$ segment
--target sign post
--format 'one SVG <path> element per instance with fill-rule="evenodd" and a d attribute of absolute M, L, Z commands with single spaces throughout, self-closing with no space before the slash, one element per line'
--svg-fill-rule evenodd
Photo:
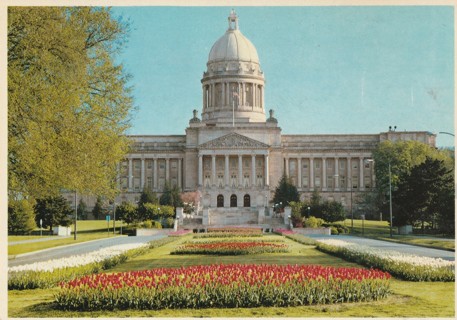
<path fill-rule="evenodd" d="M 107 226 L 108 230 L 108 237 L 109 235 L 109 229 L 110 215 L 106 215 Z"/>

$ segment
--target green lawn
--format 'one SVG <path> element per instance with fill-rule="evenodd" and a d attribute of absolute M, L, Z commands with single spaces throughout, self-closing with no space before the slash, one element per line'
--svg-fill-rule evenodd
<path fill-rule="evenodd" d="M 353 224 L 354 224 L 353 235 L 376 239 L 396 242 L 421 246 L 454 251 L 455 249 L 455 243 L 454 239 L 440 237 L 429 235 L 425 236 L 419 235 L 397 235 L 397 228 L 393 227 L 393 236 L 391 239 L 389 225 L 387 221 L 379 221 L 365 220 L 362 225 L 362 220 L 358 220 L 354 219 Z M 342 223 L 351 229 L 351 219 L 347 219 Z"/>
<path fill-rule="evenodd" d="M 8 301 L 8 317 L 15 317 L 121 317 L 279 317 L 324 317 L 328 318 L 339 317 L 454 317 L 455 313 L 454 302 L 454 283 L 426 282 L 411 282 L 392 280 L 391 288 L 394 293 L 385 300 L 376 302 L 310 306 L 305 307 L 271 308 L 208 309 L 198 310 L 189 309 L 181 310 L 173 310 L 145 311 L 133 310 L 109 312 L 105 311 L 91 312 L 63 312 L 53 308 L 53 295 L 60 289 L 43 290 L 9 291 Z M 335 266 L 356 266 L 356 265 L 318 251 L 311 246 L 301 245 L 286 238 L 286 242 L 290 247 L 290 252 L 281 254 L 267 254 L 247 256 L 182 256 L 169 254 L 172 249 L 183 241 L 189 240 L 191 236 L 187 236 L 176 242 L 151 250 L 146 254 L 139 256 L 108 271 L 113 272 L 145 269 L 159 267 L 177 267 L 185 265 L 193 265 L 219 263 L 262 263 L 285 264 L 317 264 Z M 270 236 L 274 238 L 281 236 Z"/>
<path fill-rule="evenodd" d="M 102 220 L 89 220 L 85 221 L 77 221 L 77 239 L 74 241 L 73 231 L 71 237 L 46 236 L 46 238 L 51 237 L 56 237 L 52 240 L 33 243 L 27 243 L 12 245 L 8 245 L 8 255 L 15 255 L 30 252 L 66 245 L 82 242 L 116 236 L 118 236 L 120 231 L 120 225 L 118 221 L 116 224 L 116 235 L 113 234 L 113 224 L 111 220 L 110 225 L 110 232 L 108 233 L 107 221 Z M 8 236 L 8 242 L 37 239 L 42 238 L 39 236 Z"/>

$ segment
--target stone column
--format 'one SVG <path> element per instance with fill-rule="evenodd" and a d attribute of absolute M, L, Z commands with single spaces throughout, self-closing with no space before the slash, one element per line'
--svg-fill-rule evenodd
<path fill-rule="evenodd" d="M 285 174 L 288 178 L 290 173 L 289 170 L 289 159 L 287 156 L 285 159 Z"/>
<path fill-rule="evenodd" d="M 251 158 L 252 168 L 252 173 L 251 186 L 254 187 L 256 186 L 256 166 L 255 159 L 256 159 L 255 155 L 252 155 Z"/>
<path fill-rule="evenodd" d="M 322 186 L 323 190 L 326 190 L 327 188 L 327 168 L 326 157 L 322 158 Z"/>
<path fill-rule="evenodd" d="M 133 180 L 132 182 L 133 176 L 132 160 L 133 159 L 129 158 L 129 162 L 128 175 L 128 187 L 129 191 L 132 191 L 133 187 Z"/>
<path fill-rule="evenodd" d="M 230 84 L 228 83 L 226 83 L 226 101 L 227 99 L 226 103 L 227 107 L 230 103 Z"/>
<path fill-rule="evenodd" d="M 298 173 L 297 188 L 301 188 L 302 186 L 302 166 L 301 159 L 302 161 L 301 157 L 298 157 L 297 162 L 298 169 Z"/>
<path fill-rule="evenodd" d="M 257 86 L 254 82 L 252 85 L 252 93 L 253 107 L 257 106 L 256 105 L 256 88 Z"/>
<path fill-rule="evenodd" d="M 203 184 L 202 178 L 203 172 L 203 156 L 199 154 L 198 157 L 198 186 L 202 186 Z"/>
<path fill-rule="evenodd" d="M 359 190 L 364 190 L 364 159 L 365 158 L 361 157 L 359 159 Z"/>
<path fill-rule="evenodd" d="M 206 101 L 207 99 L 206 100 L 207 91 L 206 86 L 203 86 L 203 109 L 206 109 L 207 105 Z"/>
<path fill-rule="evenodd" d="M 337 157 L 335 157 L 335 171 L 334 173 L 336 177 L 335 178 L 335 184 L 334 189 L 337 190 L 339 189 L 339 178 L 340 180 L 339 173 L 339 158 Z"/>
<path fill-rule="evenodd" d="M 263 108 L 264 106 L 264 88 L 265 87 L 261 86 L 261 100 L 260 107 Z"/>
<path fill-rule="evenodd" d="M 269 156 L 267 153 L 265 156 L 265 186 L 269 186 Z"/>
<path fill-rule="evenodd" d="M 243 184 L 243 178 L 242 161 L 242 155 L 238 155 L 238 166 L 239 182 L 239 187 L 241 188 Z"/>
<path fill-rule="evenodd" d="M 217 181 L 216 174 L 216 155 L 213 155 L 211 156 L 212 160 L 212 172 L 211 176 L 212 175 L 211 179 L 212 185 L 216 185 Z"/>
<path fill-rule="evenodd" d="M 211 105 L 213 108 L 216 107 L 215 94 L 215 85 L 213 82 L 211 85 Z"/>
<path fill-rule="evenodd" d="M 352 188 L 352 162 L 350 157 L 347 157 L 347 189 L 349 192 Z"/>
<path fill-rule="evenodd" d="M 243 92 L 242 99 L 242 103 L 243 101 L 242 105 L 245 106 L 246 104 L 246 91 L 245 82 L 243 82 L 242 85 L 242 94 Z"/>
<path fill-rule="evenodd" d="M 310 157 L 309 159 L 310 165 L 309 186 L 309 187 L 311 190 L 311 192 L 314 187 L 314 158 Z"/>
<path fill-rule="evenodd" d="M 169 166 L 170 168 L 169 164 L 170 160 L 169 158 L 166 158 L 166 162 L 165 175 L 165 180 L 168 181 L 169 181 Z"/>
<path fill-rule="evenodd" d="M 178 160 L 178 181 L 177 183 L 179 188 L 181 189 L 182 187 L 182 160 L 180 157 Z"/>
<path fill-rule="evenodd" d="M 225 185 L 228 186 L 229 186 L 230 183 L 229 178 L 229 156 L 227 153 L 225 156 L 225 171 L 224 169 Z"/>
<path fill-rule="evenodd" d="M 153 161 L 153 188 L 156 189 L 158 188 L 158 177 L 157 162 L 157 158 L 154 158 Z"/>
<path fill-rule="evenodd" d="M 225 82 L 222 82 L 221 85 L 221 92 L 222 90 L 221 99 L 221 105 L 222 107 L 226 105 L 225 102 Z"/>
<path fill-rule="evenodd" d="M 141 173 L 140 188 L 143 189 L 144 189 L 145 179 L 145 159 L 143 158 L 141 158 Z"/>

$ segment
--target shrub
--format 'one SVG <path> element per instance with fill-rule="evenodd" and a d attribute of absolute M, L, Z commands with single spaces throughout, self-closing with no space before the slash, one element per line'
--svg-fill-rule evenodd
<path fill-rule="evenodd" d="M 147 220 L 142 223 L 139 225 L 143 228 L 149 229 L 153 228 L 158 229 L 162 229 L 162 227 L 161 223 L 157 221 Z"/>
<path fill-rule="evenodd" d="M 331 234 L 334 235 L 338 235 L 339 233 L 338 229 L 334 226 L 329 227 L 331 228 Z"/>
<path fill-rule="evenodd" d="M 317 228 L 321 227 L 324 223 L 324 220 L 320 218 L 317 218 L 313 216 L 310 216 L 310 217 L 304 220 L 305 227 L 312 228 Z"/>

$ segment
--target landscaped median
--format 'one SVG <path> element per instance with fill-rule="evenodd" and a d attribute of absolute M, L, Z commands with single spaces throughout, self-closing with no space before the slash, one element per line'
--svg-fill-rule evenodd
<path fill-rule="evenodd" d="M 381 271 L 355 268 L 339 268 L 307 265 L 281 266 L 273 265 L 231 264 L 172 268 L 163 268 L 150 270 L 86 276 L 61 284 L 61 289 L 54 298 L 59 309 L 84 311 L 93 310 L 158 309 L 173 308 L 232 308 L 269 306 L 267 307 L 279 307 L 380 300 L 389 294 L 389 274 Z"/>
<path fill-rule="evenodd" d="M 110 268 L 133 257 L 143 253 L 148 249 L 164 245 L 168 243 L 176 240 L 176 238 L 164 238 L 145 243 L 138 243 L 118 245 L 105 248 L 85 254 L 68 257 L 12 267 L 8 269 L 8 289 L 13 290 L 19 290 L 41 288 L 48 288 L 56 286 L 59 282 L 69 280 L 79 276 L 96 273 Z"/>
<path fill-rule="evenodd" d="M 355 244 L 340 240 L 326 239 L 316 240 L 316 248 L 323 252 L 338 256 L 346 260 L 370 267 L 377 268 L 388 272 L 397 278 L 410 281 L 455 281 L 455 262 L 436 258 L 422 257 L 413 255 L 398 253 L 400 252 L 375 249 L 365 246 Z"/>

